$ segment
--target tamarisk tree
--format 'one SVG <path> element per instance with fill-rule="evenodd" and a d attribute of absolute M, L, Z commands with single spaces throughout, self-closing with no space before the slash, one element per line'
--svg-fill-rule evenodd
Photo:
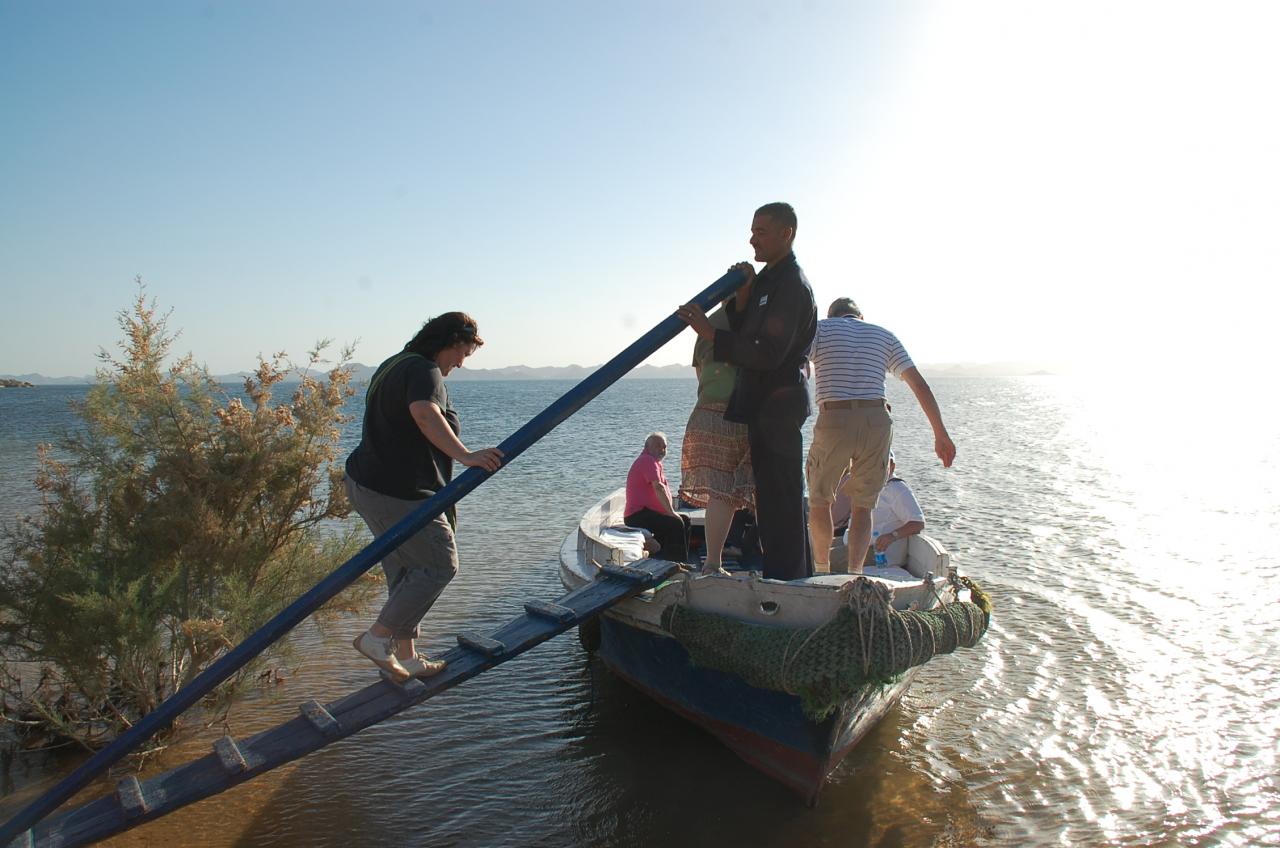
<path fill-rule="evenodd" d="M 337 451 L 344 405 L 350 394 L 349 349 L 342 352 L 339 364 L 317 377 L 325 342 L 311 352 L 306 368 L 293 369 L 284 353 L 262 360 L 240 393 L 228 393 L 189 354 L 165 366 L 174 339 L 140 282 L 137 299 L 118 319 L 124 335 L 116 355 L 103 350 L 95 384 L 76 408 L 84 426 L 56 450 L 41 446 L 36 484 L 42 500 L 36 513 L 4 528 L 0 544 L 0 649 L 4 651 L 3 716 L 15 726 L 91 747 L 99 747 L 152 709 L 358 549 L 347 515 Z M 256 668 L 250 666 L 222 687 L 208 707 L 223 711 Z M 354 594 L 373 588 L 366 581 Z"/>

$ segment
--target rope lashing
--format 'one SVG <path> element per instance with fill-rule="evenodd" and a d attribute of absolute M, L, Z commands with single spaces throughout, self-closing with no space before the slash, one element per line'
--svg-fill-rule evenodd
<path fill-rule="evenodd" d="M 663 612 L 662 627 L 684 645 L 695 665 L 734 674 L 753 686 L 799 695 L 809 717 L 820 720 L 866 685 L 889 685 L 906 672 L 937 655 L 976 645 L 989 625 L 991 599 L 966 577 L 952 584 L 969 590 L 974 601 L 946 601 L 930 581 L 928 591 L 941 602 L 936 608 L 925 611 L 892 609 L 890 588 L 881 582 L 861 578 L 841 586 L 842 604 L 832 619 L 814 628 L 788 628 L 750 623 L 725 615 L 674 605 Z"/>

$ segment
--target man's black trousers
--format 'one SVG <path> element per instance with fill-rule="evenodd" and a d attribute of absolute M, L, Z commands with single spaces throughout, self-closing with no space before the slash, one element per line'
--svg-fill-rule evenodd
<path fill-rule="evenodd" d="M 688 517 L 682 514 L 675 515 L 660 513 L 646 507 L 632 514 L 624 517 L 624 523 L 628 526 L 650 530 L 654 535 L 661 548 L 659 555 L 662 559 L 683 563 L 688 561 L 689 535 L 690 522 Z"/>
<path fill-rule="evenodd" d="M 804 487 L 801 428 L 806 417 L 803 412 L 780 415 L 776 414 L 759 414 L 748 421 L 748 437 L 756 487 L 756 515 L 763 556 L 763 576 L 770 579 L 791 580 L 812 576 L 804 502 Z"/>

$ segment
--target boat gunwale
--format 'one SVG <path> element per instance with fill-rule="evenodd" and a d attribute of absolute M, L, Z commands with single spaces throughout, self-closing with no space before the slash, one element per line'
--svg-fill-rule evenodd
<path fill-rule="evenodd" d="M 933 608 L 943 601 L 955 600 L 957 595 L 945 579 L 953 569 L 948 552 L 935 540 L 920 533 L 910 538 L 909 560 L 902 569 L 914 580 L 878 575 L 872 570 L 865 574 L 822 574 L 792 582 L 763 578 L 758 572 L 735 572 L 727 576 L 706 577 L 685 571 L 606 612 L 606 616 L 670 636 L 660 626 L 661 611 L 668 605 L 683 602 L 705 609 L 717 609 L 716 596 L 723 602 L 736 593 L 758 601 L 756 609 L 746 605 L 741 597 L 737 599 L 738 611 L 729 613 L 756 624 L 791 628 L 820 626 L 832 617 L 844 600 L 837 594 L 844 585 L 862 576 L 890 587 L 896 609 Z M 618 526 L 625 489 L 619 488 L 595 502 L 583 515 L 574 530 L 568 533 L 560 550 L 561 583 L 570 588 L 593 580 L 605 563 L 626 564 L 621 549 L 601 536 L 600 528 Z M 785 615 L 764 612 L 765 603 L 788 604 Z M 926 575 L 932 573 L 934 581 L 930 588 Z M 794 609 L 797 601 L 804 601 L 798 612 Z"/>

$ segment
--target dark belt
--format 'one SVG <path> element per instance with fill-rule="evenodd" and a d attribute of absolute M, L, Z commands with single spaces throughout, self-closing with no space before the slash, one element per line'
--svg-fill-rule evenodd
<path fill-rule="evenodd" d="M 885 407 L 885 399 L 854 399 L 850 400 L 824 401 L 820 405 L 820 409 L 848 409 L 864 407 Z"/>

